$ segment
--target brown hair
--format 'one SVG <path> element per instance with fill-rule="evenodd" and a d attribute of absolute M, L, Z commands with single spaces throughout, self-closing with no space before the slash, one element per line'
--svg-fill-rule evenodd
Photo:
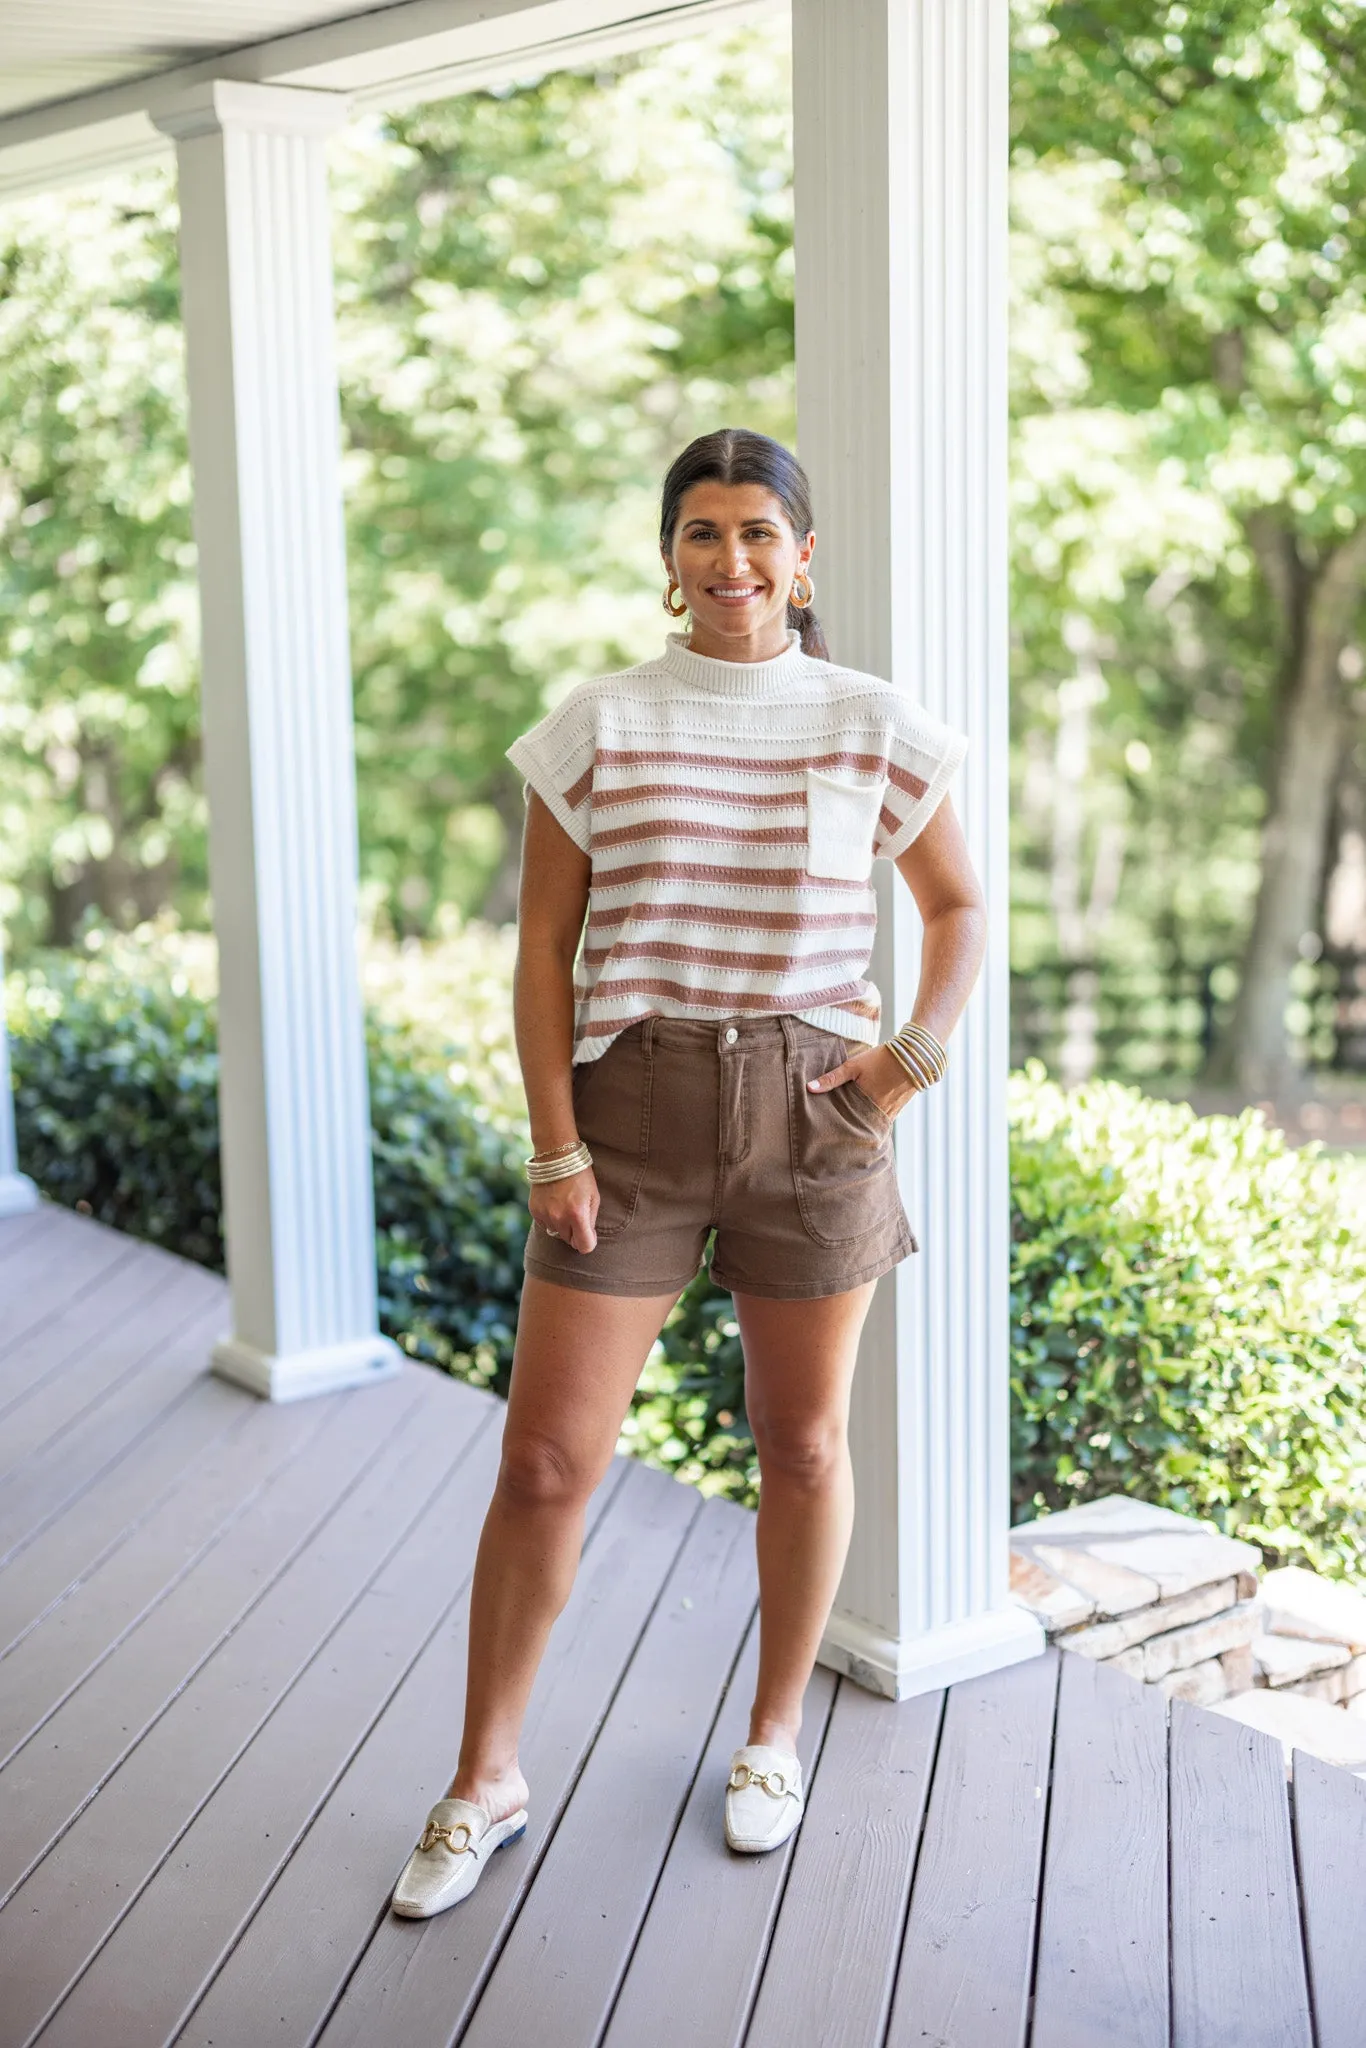
<path fill-rule="evenodd" d="M 741 428 L 724 428 L 694 440 L 676 457 L 665 477 L 662 492 L 660 546 L 670 552 L 684 496 L 693 485 L 706 481 L 727 485 L 756 485 L 768 489 L 778 498 L 795 533 L 802 540 L 814 525 L 808 479 L 795 457 L 782 444 L 758 432 Z M 818 659 L 830 659 L 823 631 L 813 609 L 788 602 L 787 627 L 800 630 L 802 651 Z"/>

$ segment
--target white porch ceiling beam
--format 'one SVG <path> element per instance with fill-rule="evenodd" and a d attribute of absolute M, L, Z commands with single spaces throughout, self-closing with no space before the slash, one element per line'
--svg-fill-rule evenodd
<path fill-rule="evenodd" d="M 190 436 L 202 625 L 202 704 L 211 886 L 219 951 L 220 1116 L 226 1237 L 234 1329 L 213 1355 L 217 1371 L 276 1399 L 387 1377 L 400 1363 L 397 1347 L 378 1335 L 370 1130 L 356 943 L 357 846 L 349 653 L 325 138 L 347 111 L 343 98 L 220 80 L 160 115 L 177 144 Z"/>
<path fill-rule="evenodd" d="M 947 1080 L 904 1114 L 896 1136 L 905 1202 L 923 1249 L 880 1283 L 867 1324 L 850 1428 L 859 1503 L 850 1557 L 821 1654 L 824 1662 L 893 1697 L 908 1696 L 1027 1657 L 1044 1647 L 1038 1624 L 1008 1600 L 1007 770 L 1005 252 L 1007 0 L 793 0 L 798 442 L 816 494 L 820 607 L 838 658 L 894 681 L 972 738 L 955 799 L 988 898 L 991 954 L 953 1044 Z M 884 864 L 879 871 L 879 934 L 872 964 L 890 1027 L 910 1014 L 918 975 L 918 920 L 908 891 Z"/>
<path fill-rule="evenodd" d="M 395 107 L 425 98 L 506 83 L 526 73 L 580 64 L 773 12 L 784 0 L 607 0 L 408 0 L 394 4 L 0 119 L 0 198 L 43 190 L 153 155 L 166 146 L 162 117 L 193 92 L 216 80 L 290 86 Z"/>

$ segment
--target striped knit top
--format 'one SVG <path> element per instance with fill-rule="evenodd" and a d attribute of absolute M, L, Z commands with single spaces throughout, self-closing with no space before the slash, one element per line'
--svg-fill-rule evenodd
<path fill-rule="evenodd" d="M 618 674 L 581 683 L 506 752 L 592 866 L 588 912 L 575 973 L 574 1063 L 596 1059 L 625 1026 L 646 1015 L 709 1019 L 738 1014 L 788 1013 L 857 1042 L 879 1041 L 880 993 L 866 975 L 877 920 L 871 863 L 900 856 L 929 821 L 963 757 L 968 740 L 882 680 L 804 655 L 794 630 L 783 653 L 763 663 L 737 663 L 697 655 L 672 633 L 661 657 Z"/>

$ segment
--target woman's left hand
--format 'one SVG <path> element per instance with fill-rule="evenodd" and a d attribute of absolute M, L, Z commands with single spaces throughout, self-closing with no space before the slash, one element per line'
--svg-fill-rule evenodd
<path fill-rule="evenodd" d="M 909 1077 L 894 1053 L 878 1046 L 856 1054 L 808 1083 L 809 1093 L 824 1093 L 852 1080 L 871 1098 L 889 1119 L 894 1118 L 920 1090 Z"/>

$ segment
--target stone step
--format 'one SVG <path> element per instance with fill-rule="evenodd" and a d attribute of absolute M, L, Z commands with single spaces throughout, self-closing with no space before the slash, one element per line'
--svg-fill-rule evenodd
<path fill-rule="evenodd" d="M 1296 1685 L 1351 1662 L 1351 1652 L 1345 1645 L 1324 1641 L 1314 1641 L 1272 1633 L 1261 1633 L 1256 1636 L 1252 1646 L 1254 1662 L 1264 1683 L 1273 1688 Z"/>
<path fill-rule="evenodd" d="M 1010 1533 L 1011 1551 L 1051 1576 L 1038 1584 L 1059 1612 L 1067 1606 L 1058 1588 L 1067 1586 L 1092 1604 L 1092 1612 L 1071 1623 L 1112 1620 L 1232 1578 L 1239 1598 L 1248 1599 L 1255 1593 L 1261 1558 L 1255 1546 L 1223 1535 L 1214 1524 L 1118 1494 L 1016 1526 Z M 1069 1624 L 1044 1619 L 1050 1628 Z"/>
<path fill-rule="evenodd" d="M 1303 1567 L 1285 1567 L 1265 1575 L 1261 1591 L 1268 1634 L 1344 1644 L 1354 1652 L 1366 1652 L 1366 1594 L 1351 1585 L 1319 1576 Z"/>
<path fill-rule="evenodd" d="M 1305 1751 L 1325 1761 L 1366 1777 L 1366 1719 L 1322 1701 L 1289 1692 L 1260 1688 L 1214 1703 L 1209 1710 L 1276 1736 L 1282 1743 L 1289 1772 L 1295 1748 Z"/>

